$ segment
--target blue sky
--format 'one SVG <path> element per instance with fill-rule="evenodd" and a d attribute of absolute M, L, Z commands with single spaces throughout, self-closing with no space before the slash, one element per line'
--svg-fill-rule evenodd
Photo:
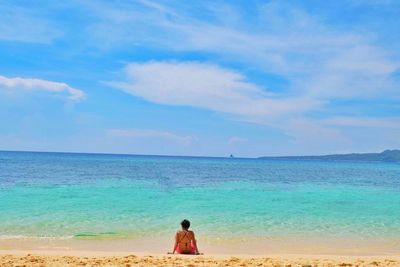
<path fill-rule="evenodd" d="M 303 1 L 127 1 L 0 1 L 0 150 L 65 151 L 178 155 L 225 156 L 300 155 L 378 151 L 389 148 L 400 148 L 400 1 L 381 0 Z"/>

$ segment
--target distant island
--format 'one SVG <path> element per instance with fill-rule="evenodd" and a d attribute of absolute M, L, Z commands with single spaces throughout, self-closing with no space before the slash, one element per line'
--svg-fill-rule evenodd
<path fill-rule="evenodd" d="M 386 150 L 380 153 L 362 153 L 340 154 L 325 155 L 317 156 L 288 156 L 270 157 L 266 156 L 258 158 L 262 159 L 277 159 L 300 160 L 323 160 L 346 161 L 368 161 L 391 162 L 400 162 L 400 150 Z"/>

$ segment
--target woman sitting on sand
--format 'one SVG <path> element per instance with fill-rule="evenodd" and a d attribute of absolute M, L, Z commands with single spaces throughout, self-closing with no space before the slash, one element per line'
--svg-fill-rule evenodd
<path fill-rule="evenodd" d="M 174 248 L 172 254 L 176 252 L 182 254 L 196 254 L 196 255 L 200 254 L 198 250 L 196 242 L 195 235 L 193 231 L 188 230 L 190 226 L 190 222 L 188 220 L 184 219 L 181 223 L 182 230 L 178 230 L 175 236 L 175 243 Z"/>

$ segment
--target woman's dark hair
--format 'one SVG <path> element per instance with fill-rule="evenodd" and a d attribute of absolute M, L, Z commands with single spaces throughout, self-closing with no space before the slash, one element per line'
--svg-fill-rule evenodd
<path fill-rule="evenodd" d="M 190 225 L 190 221 L 186 219 L 185 219 L 181 222 L 181 226 L 186 229 L 189 229 Z"/>

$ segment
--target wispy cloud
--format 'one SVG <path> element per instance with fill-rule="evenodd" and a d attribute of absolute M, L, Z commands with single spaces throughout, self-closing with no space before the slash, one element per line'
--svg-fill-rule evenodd
<path fill-rule="evenodd" d="M 35 13 L 33 8 L 27 8 L 19 6 L 14 6 L 9 0 L 4 2 L 0 3 L 0 40 L 33 43 L 49 44 L 55 39 L 63 35 L 62 31 L 55 26 L 54 23 L 43 17 L 43 14 Z"/>
<path fill-rule="evenodd" d="M 330 4 L 305 1 L 256 1 L 249 4 L 214 1 L 154 1 L 150 0 L 116 1 L 91 0 L 62 2 L 46 1 L 36 6 L 26 2 L 0 1 L 0 40 L 5 46 L 8 57 L 2 67 L 10 68 L 7 72 L 17 76 L 22 67 L 25 73 L 51 73 L 58 72 L 57 77 L 69 77 L 75 85 L 37 79 L 17 78 L 0 76 L 0 92 L 23 93 L 34 90 L 64 97 L 75 101 L 83 99 L 85 95 L 79 88 L 96 84 L 98 76 L 112 86 L 153 103 L 194 107 L 210 110 L 247 123 L 224 121 L 247 129 L 248 122 L 256 123 L 258 134 L 264 131 L 276 136 L 265 142 L 265 147 L 279 139 L 281 143 L 275 147 L 286 147 L 285 151 L 334 151 L 349 147 L 364 148 L 377 139 L 385 140 L 379 144 L 398 145 L 398 113 L 400 78 L 399 34 L 395 27 L 399 21 L 396 11 L 399 6 L 398 1 L 358 0 L 338 1 Z M 133 129 L 116 129 L 109 131 L 112 148 L 116 143 L 121 150 L 125 149 L 127 140 L 132 140 L 132 147 L 145 149 L 145 141 L 159 140 L 152 150 L 169 143 L 169 148 L 196 141 L 194 137 L 174 133 L 174 128 L 183 128 L 178 118 L 170 127 L 171 132 Z M 88 112 L 97 113 L 104 101 L 121 104 L 121 108 L 134 110 L 136 101 L 121 101 L 112 90 L 105 92 L 107 99 L 102 98 L 98 90 L 91 89 L 99 101 Z M 76 77 L 72 71 L 77 63 L 88 70 L 88 75 Z M 217 142 L 229 147 L 228 138 L 237 132 L 232 131 Z M 37 52 L 46 49 L 43 62 L 37 60 Z M 255 140 L 239 145 L 239 139 L 232 138 L 231 143 L 238 141 L 236 147 L 246 147 Z M 123 113 L 114 114 L 110 111 L 107 118 L 121 118 Z M 127 64 L 121 73 L 117 61 Z M 200 147 L 215 148 L 209 141 Z M 195 111 L 198 116 L 207 116 L 210 114 Z M 181 145 L 181 152 L 186 153 L 187 145 Z M 147 127 L 157 128 L 158 120 Z M 142 102 L 144 109 L 155 108 Z M 60 62 L 71 68 L 59 68 Z M 151 121 L 143 111 L 143 120 Z M 262 150 L 257 142 L 252 148 Z M 14 51 L 19 56 L 14 63 Z M 210 129 L 216 137 L 222 135 Z M 126 125 L 137 126 L 130 120 Z M 359 135 L 372 137 L 362 139 Z M 58 14 L 69 14 L 67 18 Z M 176 110 L 163 106 L 165 110 Z M 344 16 L 336 16 L 342 11 Z M 209 131 L 206 126 L 201 131 Z M 23 61 L 28 65 L 17 64 Z"/>
<path fill-rule="evenodd" d="M 321 147 L 334 151 L 338 149 L 344 149 L 353 144 L 353 140 L 343 132 L 343 127 L 367 127 L 395 129 L 396 121 L 392 120 L 344 117 L 336 117 L 325 119 L 309 118 L 306 113 L 329 108 L 329 97 L 310 92 L 299 92 L 297 96 L 293 96 L 268 92 L 268 90 L 248 81 L 246 77 L 238 72 L 210 64 L 191 62 L 154 62 L 129 64 L 125 69 L 126 80 L 122 82 L 110 82 L 109 84 L 128 93 L 156 103 L 171 105 L 179 105 L 190 106 L 207 109 L 232 115 L 237 119 L 267 125 L 280 131 L 288 137 L 293 147 L 301 151 L 317 152 Z M 234 138 L 228 141 L 230 145 L 244 140 Z"/>
<path fill-rule="evenodd" d="M 300 151 L 307 151 L 307 153 L 318 152 L 322 146 L 328 151 L 332 151 L 342 149 L 352 144 L 352 140 L 350 139 L 338 129 L 337 129 L 331 125 L 323 125 L 319 121 L 302 118 L 304 119 L 291 120 L 278 126 L 286 135 L 290 137 L 290 141 L 292 146 L 296 149 Z"/>
<path fill-rule="evenodd" d="M 293 98 L 289 97 L 281 98 L 277 95 L 271 93 L 257 85 L 248 81 L 245 76 L 237 72 L 211 64 L 191 62 L 149 62 L 140 64 L 129 64 L 125 70 L 127 80 L 123 82 L 109 82 L 108 84 L 118 88 L 130 94 L 141 97 L 149 101 L 157 103 L 173 105 L 183 105 L 209 109 L 220 112 L 247 117 L 254 119 L 261 118 L 308 110 L 314 108 L 320 104 L 316 101 L 301 97 Z"/>
<path fill-rule="evenodd" d="M 15 77 L 11 78 L 3 76 L 0 76 L 0 88 L 7 93 L 18 93 L 30 91 L 46 91 L 52 93 L 67 93 L 68 100 L 75 101 L 79 101 L 85 99 L 85 93 L 81 90 L 72 87 L 64 83 L 57 82 L 39 79 Z"/>
<path fill-rule="evenodd" d="M 338 99 L 353 99 L 384 98 L 389 94 L 394 95 L 400 83 L 396 76 L 400 68 L 400 58 L 392 56 L 395 52 L 380 45 L 370 34 L 337 28 L 325 22 L 319 17 L 311 14 L 300 8 L 281 1 L 273 1 L 257 7 L 256 14 L 249 24 L 246 14 L 230 5 L 201 5 L 197 8 L 207 9 L 209 19 L 191 17 L 184 4 L 167 6 L 149 1 L 140 1 L 134 4 L 114 7 L 97 5 L 96 9 L 102 20 L 92 25 L 94 33 L 102 33 L 111 27 L 119 29 L 108 35 L 92 35 L 97 44 L 107 44 L 110 49 L 122 46 L 144 45 L 156 48 L 177 51 L 190 51 L 212 53 L 215 59 L 221 62 L 235 62 L 256 68 L 270 75 L 274 75 L 287 81 L 286 91 L 293 98 L 302 97 L 307 102 L 328 102 Z M 294 107 L 300 103 L 289 103 Z M 267 84 L 266 88 L 258 88 L 264 90 L 271 86 Z M 260 104 L 255 104 L 254 109 Z"/>
<path fill-rule="evenodd" d="M 323 124 L 336 126 L 355 127 L 371 128 L 392 129 L 400 129 L 400 117 L 387 117 L 383 118 L 365 117 L 333 117 L 323 121 Z"/>
<path fill-rule="evenodd" d="M 317 16 L 313 16 L 302 9 L 281 1 L 273 1 L 257 7 L 255 16 L 251 20 L 240 10 L 227 4 L 199 5 L 195 7 L 210 15 L 206 19 L 193 17 L 189 7 L 184 4 L 174 4 L 167 6 L 150 1 L 140 1 L 129 4 L 111 5 L 107 4 L 85 5 L 98 15 L 98 20 L 91 24 L 89 33 L 93 38 L 94 44 L 101 45 L 107 44 L 109 49 L 142 44 L 161 49 L 167 49 L 177 51 L 201 51 L 214 53 L 217 57 L 229 56 L 229 61 L 239 61 L 252 64 L 268 72 L 287 75 L 305 74 L 311 75 L 322 67 L 335 69 L 343 60 L 355 69 L 371 71 L 371 67 L 385 65 L 384 73 L 399 67 L 399 63 L 392 59 L 369 35 L 349 30 L 338 29 L 326 23 Z M 102 34 L 110 28 L 117 29 L 106 35 Z"/>
<path fill-rule="evenodd" d="M 228 139 L 228 143 L 229 145 L 233 145 L 242 144 L 248 142 L 248 140 L 249 139 L 236 136 L 233 136 Z"/>
<path fill-rule="evenodd" d="M 107 129 L 107 135 L 111 137 L 124 138 L 140 140 L 143 139 L 160 139 L 177 143 L 179 144 L 188 145 L 198 140 L 197 136 L 187 135 L 179 135 L 175 133 L 164 131 L 145 129 Z"/>

